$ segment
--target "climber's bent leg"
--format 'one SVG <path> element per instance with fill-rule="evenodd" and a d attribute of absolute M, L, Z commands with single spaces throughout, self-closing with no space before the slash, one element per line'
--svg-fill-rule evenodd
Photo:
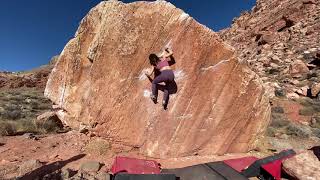
<path fill-rule="evenodd" d="M 163 96 L 163 100 L 162 104 L 164 109 L 165 109 L 166 111 L 169 100 L 169 91 L 166 87 L 163 92 L 164 92 Z"/>
<path fill-rule="evenodd" d="M 165 82 L 166 85 L 163 91 L 164 91 L 163 105 L 167 106 L 169 99 L 169 88 L 168 84 L 171 84 L 174 79 L 174 74 L 172 70 L 163 70 L 160 75 L 155 78 L 152 82 L 152 92 L 151 99 L 156 103 L 157 101 L 159 85 L 159 83 L 164 82 Z"/>

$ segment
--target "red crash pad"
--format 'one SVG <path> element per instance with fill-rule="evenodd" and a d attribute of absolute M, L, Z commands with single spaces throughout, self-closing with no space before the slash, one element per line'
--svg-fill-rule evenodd
<path fill-rule="evenodd" d="M 279 159 L 281 160 L 276 160 L 267 164 L 263 165 L 262 166 L 263 170 L 264 169 L 277 180 L 281 180 L 281 171 L 282 163 L 283 159 Z"/>
<path fill-rule="evenodd" d="M 228 165 L 237 171 L 240 172 L 245 169 L 257 160 L 259 159 L 253 156 L 248 156 L 250 157 L 247 157 L 235 159 L 224 160 L 224 163 Z"/>
<path fill-rule="evenodd" d="M 129 174 L 160 174 L 160 167 L 158 162 L 151 160 L 146 160 L 133 158 L 125 157 L 116 157 L 114 163 L 113 163 L 111 171 L 114 175 L 121 172 L 125 172 Z"/>
<path fill-rule="evenodd" d="M 289 155 L 287 156 L 282 158 L 266 164 L 262 165 L 261 167 L 264 169 L 277 180 L 281 180 L 281 176 L 282 164 L 283 161 L 290 158 L 294 156 L 295 155 Z"/>

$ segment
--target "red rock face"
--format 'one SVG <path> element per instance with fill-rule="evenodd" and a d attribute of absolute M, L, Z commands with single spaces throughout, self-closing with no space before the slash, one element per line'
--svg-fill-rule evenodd
<path fill-rule="evenodd" d="M 61 110 L 57 113 L 61 119 L 74 128 L 78 128 L 80 124 L 91 125 L 98 135 L 112 142 L 138 148 L 144 155 L 161 158 L 185 156 L 195 154 L 203 155 L 216 154 L 222 154 L 230 152 L 245 152 L 255 146 L 255 141 L 264 131 L 269 122 L 270 116 L 270 108 L 259 78 L 242 62 L 238 61 L 231 48 L 222 42 L 218 35 L 199 23 L 179 9 L 164 1 L 148 2 L 138 2 L 127 4 L 116 1 L 102 2 L 90 11 L 88 15 L 83 19 L 75 37 L 67 44 L 49 78 L 45 93 Z M 173 67 L 178 88 L 177 93 L 170 96 L 170 100 L 167 112 L 161 109 L 160 104 L 155 105 L 149 98 L 151 84 L 143 74 L 149 66 L 148 57 L 150 53 L 160 51 L 163 47 L 172 47 L 176 63 Z"/>

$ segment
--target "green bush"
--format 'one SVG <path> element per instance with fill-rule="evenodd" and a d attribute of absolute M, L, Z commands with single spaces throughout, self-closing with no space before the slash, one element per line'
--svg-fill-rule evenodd
<path fill-rule="evenodd" d="M 282 107 L 278 106 L 276 107 L 272 107 L 271 110 L 272 113 L 284 113 L 284 109 Z"/>

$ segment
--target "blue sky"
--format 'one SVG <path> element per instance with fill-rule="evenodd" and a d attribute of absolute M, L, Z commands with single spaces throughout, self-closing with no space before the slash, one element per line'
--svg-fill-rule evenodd
<path fill-rule="evenodd" d="M 81 20 L 91 8 L 97 4 L 102 0 L 1 0 L 0 9 L 1 26 L 0 27 L 0 71 L 17 71 L 28 70 L 48 63 L 51 57 L 60 53 L 65 45 L 73 36 Z M 255 5 L 255 0 L 169 0 L 171 3 L 185 11 L 201 23 L 216 31 L 230 26 L 232 19 L 240 14 L 244 10 L 249 10 Z M 123 2 L 132 2 L 132 0 L 123 0 Z"/>

